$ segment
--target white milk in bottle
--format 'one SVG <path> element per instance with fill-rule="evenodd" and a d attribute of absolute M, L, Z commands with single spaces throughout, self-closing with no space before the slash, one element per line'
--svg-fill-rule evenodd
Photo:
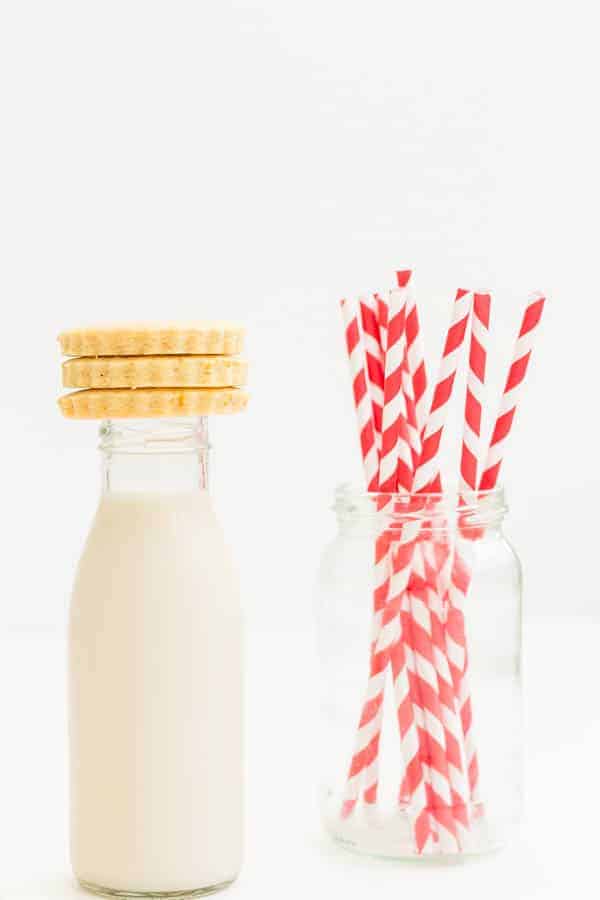
<path fill-rule="evenodd" d="M 232 563 L 208 493 L 206 419 L 122 420 L 102 423 L 101 446 L 104 458 L 103 493 L 77 571 L 70 618 L 70 708 L 71 852 L 74 874 L 84 887 L 107 896 L 195 896 L 229 884 L 239 873 L 242 848 L 242 631 L 237 582 Z"/>

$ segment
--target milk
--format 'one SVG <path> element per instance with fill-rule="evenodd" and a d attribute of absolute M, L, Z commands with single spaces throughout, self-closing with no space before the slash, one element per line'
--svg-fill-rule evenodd
<path fill-rule="evenodd" d="M 71 853 L 75 875 L 83 884 L 127 892 L 170 892 L 198 890 L 227 883 L 237 876 L 241 863 L 242 810 L 241 695 L 242 671 L 241 623 L 237 583 L 208 492 L 200 489 L 172 493 L 104 493 L 79 565 L 73 596 L 70 629 Z"/>

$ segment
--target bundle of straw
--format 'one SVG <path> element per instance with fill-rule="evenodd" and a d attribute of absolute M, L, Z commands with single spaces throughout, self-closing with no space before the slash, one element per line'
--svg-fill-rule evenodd
<path fill-rule="evenodd" d="M 439 452 L 458 371 L 468 357 L 459 480 L 461 495 L 495 488 L 546 298 L 536 292 L 526 304 L 487 454 L 482 454 L 482 424 L 491 295 L 457 290 L 437 375 L 428 404 L 426 371 L 411 270 L 397 272 L 397 287 L 386 295 L 341 301 L 367 491 L 376 493 L 376 508 L 382 520 L 375 539 L 372 639 L 367 690 L 363 701 L 340 814 L 346 819 L 354 814 L 359 801 L 371 807 L 378 801 L 379 751 L 387 673 L 391 672 L 404 772 L 397 797 L 409 813 L 415 853 L 457 853 L 464 849 L 471 824 L 483 811 L 479 787 L 479 766 L 473 730 L 464 611 L 471 578 L 469 569 L 448 539 L 434 539 L 425 518 L 432 494 L 444 491 Z M 402 527 L 390 527 L 389 521 L 396 512 L 404 513 Z M 481 531 L 469 529 L 470 538 L 481 537 Z"/>

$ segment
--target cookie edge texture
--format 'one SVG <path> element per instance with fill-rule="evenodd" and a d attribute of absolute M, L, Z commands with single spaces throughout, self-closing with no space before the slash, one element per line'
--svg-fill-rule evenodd
<path fill-rule="evenodd" d="M 71 357 L 97 357 L 165 355 L 236 355 L 242 352 L 245 334 L 245 327 L 231 323 L 220 323 L 216 322 L 186 326 L 153 325 L 78 328 L 66 330 L 59 334 L 58 339 L 62 354 Z"/>
<path fill-rule="evenodd" d="M 64 395 L 58 399 L 59 408 L 65 418 L 72 419 L 98 419 L 182 417 L 231 414 L 242 412 L 246 409 L 249 397 L 246 391 L 235 387 L 221 388 L 150 388 L 128 389 L 85 389 Z"/>
<path fill-rule="evenodd" d="M 124 389 L 160 387 L 178 388 L 189 387 L 223 387 L 243 387 L 247 382 L 248 365 L 246 360 L 225 356 L 171 356 L 104 357 L 76 357 L 67 359 L 62 365 L 62 383 L 64 387 L 78 389 Z"/>

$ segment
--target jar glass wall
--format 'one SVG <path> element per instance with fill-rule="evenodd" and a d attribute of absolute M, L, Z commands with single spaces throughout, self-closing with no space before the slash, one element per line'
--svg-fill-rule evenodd
<path fill-rule="evenodd" d="M 473 854 L 502 845 L 521 817 L 521 578 L 519 561 L 501 530 L 506 509 L 502 490 L 476 495 L 364 495 L 342 485 L 336 492 L 337 535 L 324 551 L 320 564 L 317 594 L 318 644 L 321 667 L 320 808 L 324 825 L 333 838 L 357 852 L 394 857 Z"/>

